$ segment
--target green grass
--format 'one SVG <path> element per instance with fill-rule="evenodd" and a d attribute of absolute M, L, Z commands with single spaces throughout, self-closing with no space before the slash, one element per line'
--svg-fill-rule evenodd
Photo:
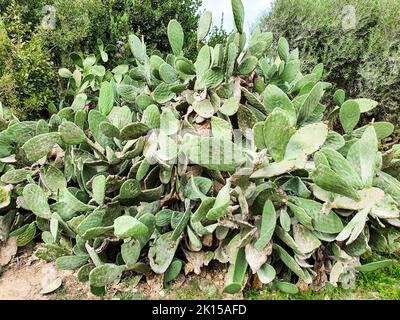
<path fill-rule="evenodd" d="M 134 300 L 157 299 L 168 299 L 187 300 L 198 299 L 205 300 L 209 300 L 222 299 L 222 295 L 219 291 L 217 287 L 211 283 L 204 285 L 201 288 L 197 279 L 193 279 L 188 283 L 184 284 L 181 288 L 173 288 L 167 287 L 163 290 L 165 295 L 160 295 L 150 296 L 142 293 L 130 291 L 123 292 L 119 292 L 113 297 L 109 297 L 111 298 L 123 300 Z M 128 288 L 130 284 L 130 277 L 124 281 L 124 287 Z"/>
<path fill-rule="evenodd" d="M 126 290 L 128 291 L 121 291 L 117 293 L 113 296 L 110 296 L 106 297 L 109 299 L 128 300 L 147 300 L 151 297 L 149 297 L 139 292 L 137 292 Z M 126 289 L 133 289 L 137 286 L 139 278 L 133 276 L 125 279 L 121 282 L 123 288 Z"/>
<path fill-rule="evenodd" d="M 83 292 L 75 292 L 72 294 L 66 289 L 63 287 L 61 287 L 55 291 L 51 296 L 51 299 L 54 300 L 83 300 L 88 299 L 87 294 Z"/>
<path fill-rule="evenodd" d="M 368 272 L 360 272 L 357 276 L 355 289 L 348 289 L 336 288 L 329 284 L 327 284 L 326 288 L 319 292 L 314 292 L 310 289 L 305 293 L 301 293 L 294 295 L 289 295 L 284 293 L 270 290 L 267 286 L 262 292 L 252 289 L 245 292 L 245 299 L 254 300 L 323 300 L 327 299 L 334 300 L 357 299 L 361 299 L 400 300 L 400 262 L 384 269 Z M 388 257 L 400 261 L 400 255 L 392 255 Z M 372 258 L 363 262 L 364 263 L 370 262 Z"/>
<path fill-rule="evenodd" d="M 124 300 L 149 300 L 149 297 L 146 296 L 139 293 L 127 292 L 120 292 L 113 296 L 114 297 L 109 297 L 109 299 Z"/>
<path fill-rule="evenodd" d="M 357 287 L 363 290 L 368 291 L 373 291 L 378 293 L 379 299 L 388 300 L 400 300 L 400 263 L 390 266 L 384 270 L 379 270 L 371 272 L 360 273 L 357 278 Z M 400 260 L 400 256 L 394 256 L 395 260 Z"/>
<path fill-rule="evenodd" d="M 245 294 L 245 299 L 250 300 L 324 300 L 328 297 L 335 300 L 340 299 L 342 300 L 351 296 L 351 290 L 345 290 L 333 287 L 329 285 L 321 292 L 314 292 L 310 289 L 305 293 L 300 293 L 295 295 L 291 295 L 287 294 L 277 291 L 271 290 L 266 287 L 262 292 L 254 289 L 248 290 Z"/>
<path fill-rule="evenodd" d="M 201 299 L 202 300 L 211 300 L 222 299 L 222 295 L 219 291 L 217 287 L 211 283 L 209 283 L 201 288 L 198 281 L 192 280 L 187 287 L 180 289 L 176 290 L 168 289 L 167 292 L 172 292 L 176 295 L 176 299 L 181 300 Z"/>
<path fill-rule="evenodd" d="M 384 269 L 371 272 L 359 273 L 357 277 L 355 289 L 345 289 L 334 287 L 328 283 L 323 291 L 313 292 L 310 288 L 307 292 L 294 295 L 287 294 L 271 289 L 266 285 L 263 291 L 252 289 L 244 291 L 244 299 L 249 300 L 341 300 L 352 299 L 363 300 L 370 299 L 393 300 L 400 300 L 400 263 Z M 174 299 L 183 300 L 202 299 L 206 300 L 221 299 L 224 297 L 215 285 L 210 284 L 200 287 L 198 280 L 195 279 L 177 289 L 166 288 L 164 296 L 152 297 L 156 299 Z M 151 298 L 138 293 L 126 292 L 120 292 L 115 295 L 115 299 L 128 300 L 148 299 Z"/>

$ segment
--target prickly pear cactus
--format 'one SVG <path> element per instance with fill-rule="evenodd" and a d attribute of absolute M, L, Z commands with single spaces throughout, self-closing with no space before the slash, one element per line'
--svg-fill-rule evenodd
<path fill-rule="evenodd" d="M 20 122 L 17 118 L 1 118 L 0 147 L 0 242 L 16 236 L 18 246 L 27 245 L 40 234 L 43 243 L 35 254 L 46 261 L 54 260 L 60 269 L 79 269 L 78 280 L 89 282 L 92 293 L 103 294 L 107 286 L 118 282 L 124 273 L 141 276 L 150 272 L 164 275 L 164 285 L 179 275 L 185 263 L 196 256 L 196 274 L 212 260 L 229 264 L 224 292 L 235 293 L 250 285 L 268 285 L 288 293 L 295 293 L 306 286 L 319 288 L 328 281 L 335 285 L 352 286 L 355 273 L 387 266 L 391 260 L 361 266 L 362 257 L 400 251 L 400 218 L 399 145 L 384 146 L 394 128 L 390 123 L 378 122 L 359 127 L 360 116 L 377 105 L 367 98 L 346 100 L 344 91 L 335 93 L 334 100 L 337 105 L 329 111 L 324 103 L 324 94 L 331 85 L 321 81 L 323 66 L 318 64 L 311 74 L 301 74 L 298 50 L 291 50 L 288 42 L 281 37 L 275 49 L 272 34 L 256 29 L 248 40 L 243 30 L 244 10 L 240 0 L 232 1 L 235 30 L 225 43 L 211 47 L 204 42 L 210 30 L 211 12 L 205 12 L 198 29 L 198 55 L 195 62 L 183 57 L 184 35 L 178 20 L 170 21 L 167 36 L 171 45 L 171 53 L 166 56 L 148 55 L 143 38 L 128 36 L 133 58 L 111 70 L 106 70 L 93 55 L 84 58 L 74 54 L 75 70 L 60 69 L 60 75 L 68 80 L 68 91 L 59 111 L 48 120 Z M 332 128 L 338 118 L 343 129 L 336 133 Z"/>

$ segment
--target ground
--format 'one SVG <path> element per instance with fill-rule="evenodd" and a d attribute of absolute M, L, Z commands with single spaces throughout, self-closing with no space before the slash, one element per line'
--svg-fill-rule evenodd
<path fill-rule="evenodd" d="M 136 300 L 141 299 L 244 299 L 280 300 L 284 299 L 313 300 L 377 299 L 394 300 L 400 300 L 400 265 L 398 264 L 385 269 L 368 273 L 362 273 L 358 275 L 356 289 L 343 289 L 328 287 L 323 291 L 314 293 L 310 291 L 302 294 L 292 295 L 287 295 L 279 292 L 271 291 L 266 287 L 262 290 L 248 289 L 242 294 L 232 296 L 222 293 L 225 270 L 223 266 L 213 266 L 204 271 L 199 275 L 193 275 L 181 276 L 167 287 L 163 287 L 160 278 L 156 276 L 151 276 L 140 280 L 131 276 L 121 280 L 119 284 L 110 287 L 104 299 Z M 89 285 L 78 281 L 74 272 L 57 270 L 53 263 L 47 263 L 36 258 L 31 251 L 26 251 L 12 259 L 4 268 L 0 276 L 0 299 L 38 299 L 42 300 L 67 299 L 101 299 L 90 293 Z M 57 286 L 57 281 L 62 281 L 62 285 L 56 290 L 48 294 L 44 292 L 52 291 L 52 287 Z"/>

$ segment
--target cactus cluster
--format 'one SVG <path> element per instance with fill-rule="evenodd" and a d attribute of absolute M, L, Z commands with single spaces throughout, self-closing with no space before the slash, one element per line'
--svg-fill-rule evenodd
<path fill-rule="evenodd" d="M 163 275 L 165 285 L 183 272 L 199 272 L 213 260 L 229 265 L 224 290 L 227 294 L 240 292 L 248 283 L 269 285 L 289 293 L 297 292 L 299 287 L 321 288 L 327 282 L 351 286 L 358 271 L 373 270 L 393 263 L 387 259 L 362 265 L 360 259 L 373 253 L 392 253 L 400 249 L 400 183 L 397 179 L 400 145 L 382 146 L 394 129 L 390 123 L 376 122 L 357 128 L 361 114 L 377 106 L 376 102 L 365 98 L 346 100 L 344 90 L 337 91 L 333 98 L 336 106 L 327 110 L 323 96 L 331 85 L 322 81 L 323 65 L 317 65 L 310 74 L 302 74 L 297 49 L 291 50 L 285 38 L 279 39 L 276 54 L 271 33 L 256 29 L 248 40 L 243 30 L 244 10 L 240 0 L 231 0 L 236 29 L 225 43 L 211 47 L 204 43 L 211 26 L 211 12 L 206 11 L 198 24 L 198 57 L 194 63 L 183 56 L 184 35 L 178 21 L 172 20 L 167 27 L 172 53 L 163 58 L 158 55 L 148 56 L 144 41 L 134 35 L 128 36 L 133 59 L 109 71 L 99 64 L 95 56 L 82 57 L 75 55 L 76 70 L 60 69 L 60 75 L 68 80 L 67 96 L 72 97 L 70 106 L 65 100 L 57 114 L 53 114 L 49 121 L 21 121 L 1 115 L 0 150 L 0 242 L 14 236 L 18 246 L 25 246 L 40 234 L 43 244 L 35 253 L 41 260 L 54 261 L 59 269 L 78 269 L 79 281 L 89 282 L 92 293 L 100 295 L 125 274 L 142 276 L 150 272 Z M 333 130 L 338 118 L 343 129 L 342 134 Z"/>

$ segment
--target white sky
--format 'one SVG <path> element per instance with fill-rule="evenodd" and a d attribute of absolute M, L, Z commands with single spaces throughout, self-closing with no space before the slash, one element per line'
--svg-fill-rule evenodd
<path fill-rule="evenodd" d="M 220 25 L 221 16 L 224 12 L 224 27 L 227 32 L 233 31 L 234 20 L 233 22 L 233 16 L 231 8 L 231 0 L 203 0 L 203 4 L 200 10 L 203 11 L 206 9 L 211 11 L 213 15 L 213 23 L 218 26 Z M 269 10 L 273 1 L 274 0 L 242 0 L 244 6 L 245 12 L 245 29 L 247 34 L 249 34 L 249 30 L 257 20 L 258 17 L 264 12 Z"/>

